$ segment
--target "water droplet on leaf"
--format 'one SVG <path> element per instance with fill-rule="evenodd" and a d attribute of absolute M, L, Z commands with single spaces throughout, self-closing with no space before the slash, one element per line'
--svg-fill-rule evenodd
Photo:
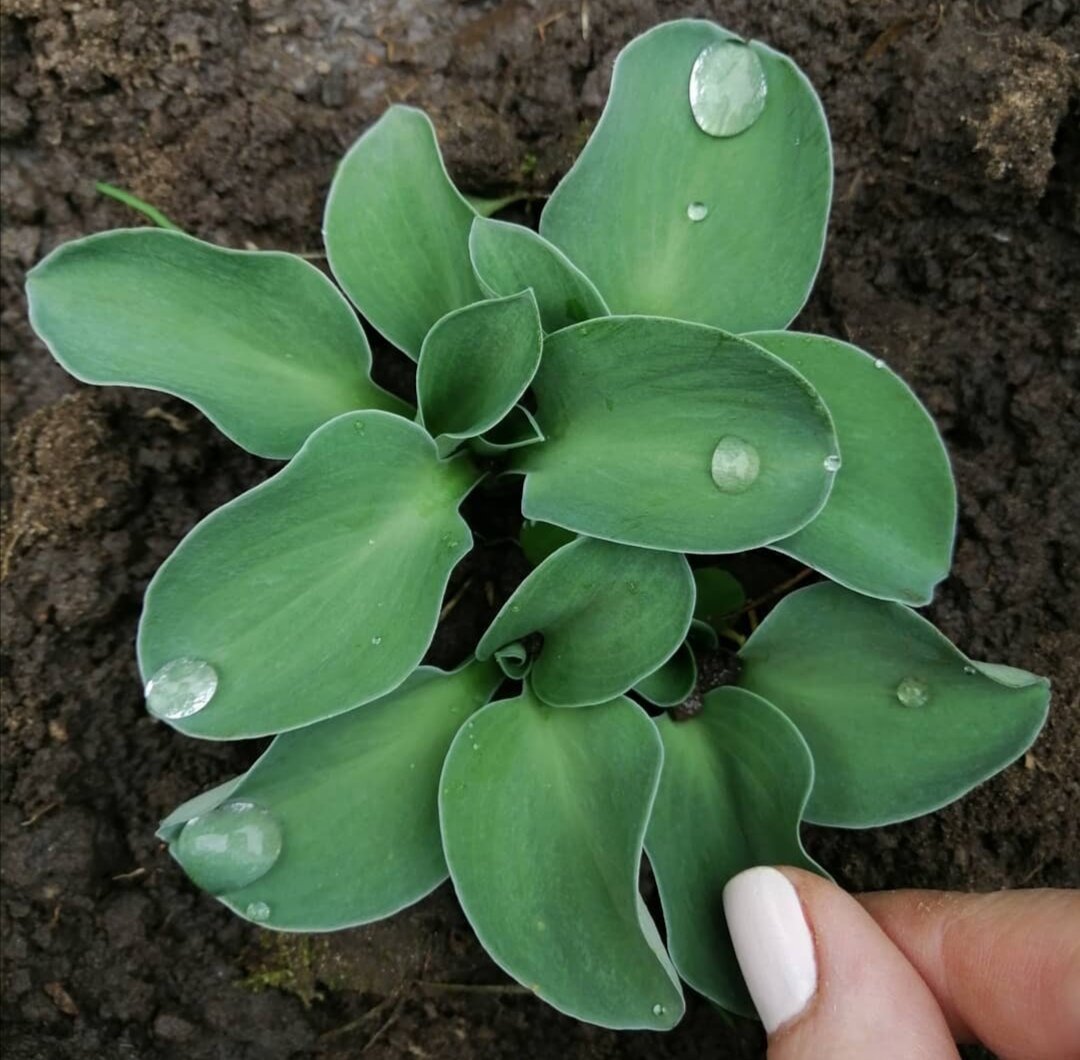
<path fill-rule="evenodd" d="M 688 204 L 686 212 L 689 219 L 693 222 L 699 222 L 703 220 L 708 216 L 709 210 L 704 203 L 695 201 Z"/>
<path fill-rule="evenodd" d="M 823 463 L 826 471 L 831 473 L 835 473 L 840 469 L 842 461 L 839 455 L 835 454 L 831 454 L 826 456 Z"/>
<path fill-rule="evenodd" d="M 963 667 L 963 672 L 967 675 L 971 676 L 977 674 L 977 668 L 972 665 L 968 664 Z"/>
<path fill-rule="evenodd" d="M 187 822 L 176 841 L 176 856 L 194 882 L 212 894 L 221 894 L 236 890 L 257 880 L 270 870 L 280 854 L 283 840 L 280 825 L 267 809 L 245 801 L 232 801 Z"/>
<path fill-rule="evenodd" d="M 906 677 L 898 685 L 896 689 L 896 696 L 901 705 L 908 707 L 922 707 L 928 702 L 930 697 L 928 687 L 924 681 L 913 677 Z"/>
<path fill-rule="evenodd" d="M 270 917 L 271 911 L 269 906 L 266 902 L 260 901 L 253 901 L 246 906 L 245 913 L 248 918 L 255 921 L 265 921 Z"/>
<path fill-rule="evenodd" d="M 741 493 L 750 487 L 758 477 L 760 466 L 760 459 L 756 448 L 744 440 L 733 435 L 727 435 L 720 439 L 713 452 L 711 462 L 711 476 L 716 487 L 724 493 Z"/>
<path fill-rule="evenodd" d="M 715 137 L 731 137 L 744 131 L 757 121 L 766 106 L 767 80 L 760 58 L 751 47 L 741 42 L 729 39 L 713 43 L 700 52 L 692 68 L 689 85 L 689 100 L 694 119 L 701 131 Z"/>
<path fill-rule="evenodd" d="M 654 1016 L 662 1016 L 666 1013 L 666 1009 L 664 1005 L 658 1003 L 653 1005 L 652 1012 Z"/>
<path fill-rule="evenodd" d="M 205 661 L 184 657 L 169 662 L 156 671 L 147 683 L 145 689 L 147 708 L 156 717 L 164 719 L 177 719 L 191 716 L 205 707 L 215 694 L 218 684 L 218 676 L 213 667 Z"/>
<path fill-rule="evenodd" d="M 879 358 L 874 360 L 874 367 L 877 369 L 881 369 L 885 368 L 886 364 L 884 359 Z"/>
<path fill-rule="evenodd" d="M 371 637 L 371 644 L 374 646 L 379 646 L 382 642 L 382 637 L 378 635 Z"/>

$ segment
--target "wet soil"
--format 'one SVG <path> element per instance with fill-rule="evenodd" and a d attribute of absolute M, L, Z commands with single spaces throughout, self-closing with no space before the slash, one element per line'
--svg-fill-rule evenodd
<path fill-rule="evenodd" d="M 673 1034 L 617 1034 L 575 1023 L 517 992 L 481 953 L 446 889 L 392 922 L 322 938 L 278 937 L 243 924 L 189 885 L 153 835 L 156 821 L 182 799 L 243 767 L 258 747 L 186 741 L 144 715 L 131 645 L 142 592 L 154 569 L 196 520 L 275 469 L 233 447 L 186 405 L 145 392 L 84 389 L 57 369 L 28 330 L 21 284 L 26 267 L 64 239 L 134 221 L 125 209 L 94 194 L 95 178 L 127 186 L 195 234 L 230 245 L 318 251 L 321 204 L 337 157 L 389 101 L 410 101 L 433 114 L 453 176 L 472 193 L 546 192 L 568 166 L 600 111 L 614 54 L 632 35 L 665 18 L 704 14 L 793 54 L 822 92 L 836 144 L 836 198 L 823 274 L 800 325 L 861 343 L 901 371 L 939 419 L 955 463 L 962 507 L 955 567 L 929 614 L 967 653 L 1052 675 L 1056 684 L 1051 720 L 1031 755 L 955 806 L 920 821 L 863 833 L 810 831 L 808 848 L 850 888 L 1072 886 L 1080 876 L 1080 636 L 1078 324 L 1075 282 L 1080 273 L 1080 18 L 1070 0 L 852 4 L 846 1 L 689 3 L 630 0 L 462 2 L 303 0 L 5 0 L 0 41 L 2 134 L 3 554 L 2 996 L 6 1054 L 16 1060 L 113 1057 L 280 1060 L 303 1057 L 760 1057 L 763 1042 L 755 1024 L 726 1020 L 698 1000 Z M 434 656 L 452 663 L 523 570 L 493 517 L 483 550 L 450 589 L 467 587 Z M 743 563 L 758 590 L 792 572 L 776 559 Z"/>

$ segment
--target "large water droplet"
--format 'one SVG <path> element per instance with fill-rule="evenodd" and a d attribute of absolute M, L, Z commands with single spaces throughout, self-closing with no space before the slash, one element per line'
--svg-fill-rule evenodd
<path fill-rule="evenodd" d="M 663 1015 L 666 1013 L 666 1009 L 664 1005 L 658 1003 L 653 1005 L 652 1010 L 653 1015 L 658 1017 Z"/>
<path fill-rule="evenodd" d="M 767 80 L 760 58 L 752 48 L 741 42 L 729 39 L 713 43 L 700 52 L 692 68 L 689 85 L 690 104 L 695 122 L 707 134 L 717 137 L 730 137 L 745 131 L 759 118 L 765 107 L 767 91 Z"/>
<path fill-rule="evenodd" d="M 283 840 L 280 825 L 268 810 L 246 801 L 231 801 L 205 814 L 191 819 L 184 827 L 176 841 L 176 857 L 196 884 L 213 894 L 222 894 L 236 890 L 257 880 L 270 870 L 280 854 Z"/>
<path fill-rule="evenodd" d="M 253 901 L 246 906 L 245 913 L 249 919 L 259 922 L 267 920 L 270 916 L 271 910 L 268 904 L 263 901 Z"/>
<path fill-rule="evenodd" d="M 898 685 L 896 689 L 896 696 L 901 705 L 908 707 L 922 707 L 929 701 L 930 695 L 928 685 L 919 678 L 911 677 L 905 677 Z"/>
<path fill-rule="evenodd" d="M 824 467 L 827 472 L 834 473 L 840 469 L 842 461 L 840 456 L 836 454 L 829 454 L 823 461 Z"/>
<path fill-rule="evenodd" d="M 177 719 L 191 716 L 205 707 L 215 694 L 218 684 L 217 673 L 209 663 L 198 659 L 183 657 L 167 663 L 154 673 L 145 686 L 145 694 L 148 711 L 160 719 Z"/>
<path fill-rule="evenodd" d="M 758 477 L 760 466 L 760 459 L 756 448 L 744 440 L 733 435 L 721 437 L 714 450 L 711 461 L 711 476 L 717 488 L 725 493 L 741 493 L 750 487 Z"/>
<path fill-rule="evenodd" d="M 696 201 L 688 204 L 687 209 L 687 217 L 693 222 L 699 222 L 703 220 L 708 216 L 709 210 L 707 205 L 701 202 Z"/>

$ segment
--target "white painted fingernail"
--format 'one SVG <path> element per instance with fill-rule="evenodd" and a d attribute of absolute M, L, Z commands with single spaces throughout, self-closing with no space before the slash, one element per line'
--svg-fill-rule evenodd
<path fill-rule="evenodd" d="M 731 879 L 723 890 L 723 903 L 728 927 L 745 981 L 766 1031 L 770 1034 L 778 1027 L 801 1013 L 817 990 L 817 968 L 813 941 L 796 889 L 782 873 L 770 866 L 747 869 Z"/>

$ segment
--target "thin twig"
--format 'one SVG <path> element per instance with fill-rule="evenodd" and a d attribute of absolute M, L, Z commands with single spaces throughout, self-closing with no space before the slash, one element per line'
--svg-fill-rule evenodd
<path fill-rule="evenodd" d="M 800 583 L 813 573 L 812 568 L 805 567 L 792 577 L 775 586 L 763 594 L 748 601 L 730 617 L 736 617 L 751 612 L 761 605 L 781 595 Z"/>
<path fill-rule="evenodd" d="M 447 602 L 441 610 L 439 616 L 439 622 L 443 621 L 456 607 L 472 583 L 473 578 L 467 578 L 455 595 Z"/>
<path fill-rule="evenodd" d="M 533 992 L 518 984 L 475 984 L 414 980 L 414 985 L 424 989 L 448 992 L 495 995 L 528 995 Z"/>

